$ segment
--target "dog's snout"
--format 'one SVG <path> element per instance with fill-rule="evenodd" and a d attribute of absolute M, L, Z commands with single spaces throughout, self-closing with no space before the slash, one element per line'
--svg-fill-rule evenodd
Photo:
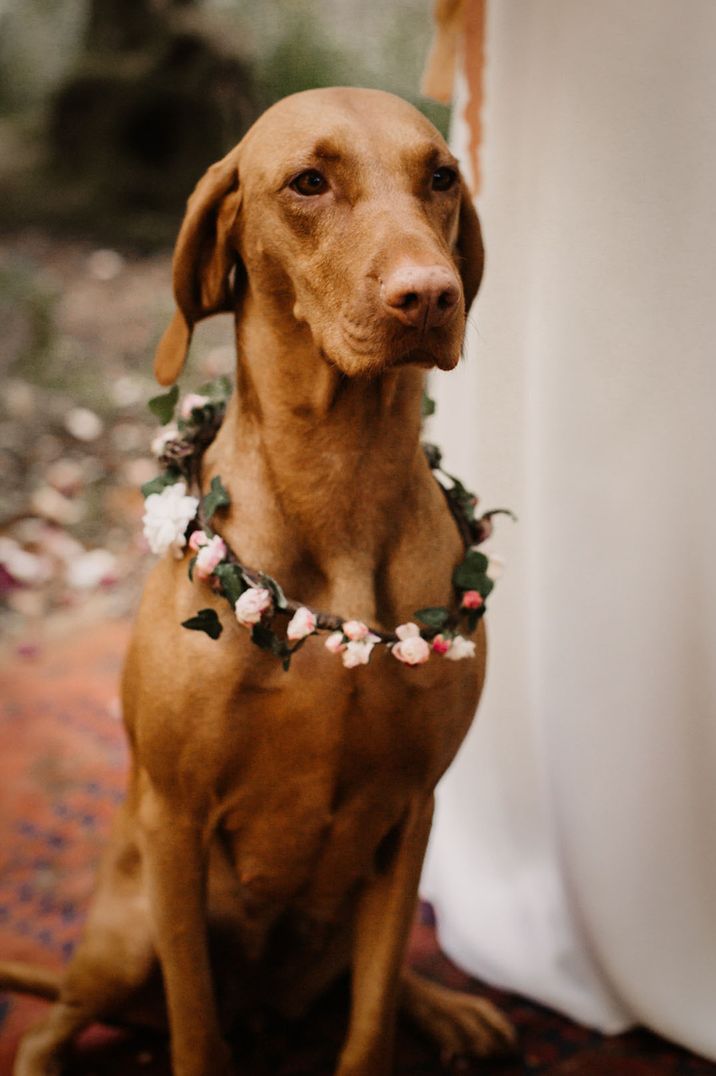
<path fill-rule="evenodd" d="M 425 330 L 443 325 L 450 319 L 459 303 L 460 295 L 460 286 L 455 276 L 448 268 L 438 265 L 423 266 L 417 265 L 404 265 L 395 269 L 382 282 L 382 299 L 388 311 L 406 325 L 421 328 Z"/>

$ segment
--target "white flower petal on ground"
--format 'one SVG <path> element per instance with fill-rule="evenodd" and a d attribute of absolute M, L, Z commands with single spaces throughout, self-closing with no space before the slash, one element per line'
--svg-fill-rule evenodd
<path fill-rule="evenodd" d="M 71 409 L 65 416 L 64 424 L 69 433 L 77 439 L 86 442 L 94 441 L 101 435 L 104 429 L 104 423 L 99 416 L 87 408 L 79 407 Z"/>
<path fill-rule="evenodd" d="M 66 573 L 66 582 L 74 589 L 91 589 L 116 578 L 116 557 L 106 549 L 96 549 L 91 551 L 84 552 L 70 561 L 67 566 Z"/>
<path fill-rule="evenodd" d="M 52 574 L 51 565 L 47 558 L 24 550 L 19 544 L 12 539 L 4 537 L 0 539 L 0 563 L 14 580 L 25 585 L 41 585 L 48 581 Z"/>
<path fill-rule="evenodd" d="M 80 501 L 73 500 L 66 497 L 56 489 L 46 485 L 35 490 L 32 494 L 30 500 L 32 509 L 39 515 L 45 519 L 63 526 L 70 526 L 77 523 L 85 516 L 86 506 Z"/>
<path fill-rule="evenodd" d="M 159 493 L 152 494 L 146 498 L 143 520 L 144 532 L 152 552 L 156 554 L 162 554 L 171 548 L 176 558 L 180 558 L 186 543 L 185 532 L 189 523 L 195 516 L 199 505 L 198 499 L 186 494 L 186 485 L 182 480 L 166 487 Z"/>

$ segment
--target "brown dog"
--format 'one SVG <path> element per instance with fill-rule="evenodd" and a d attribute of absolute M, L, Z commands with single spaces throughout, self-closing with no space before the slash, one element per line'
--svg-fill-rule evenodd
<path fill-rule="evenodd" d="M 379 647 L 367 667 L 347 669 L 314 638 L 296 655 L 290 672 L 252 645 L 223 602 L 187 577 L 186 564 L 166 556 L 149 579 L 124 673 L 124 710 L 133 758 L 128 796 L 117 821 L 82 942 L 60 986 L 58 1004 L 20 1046 L 16 1076 L 37 1076 L 53 1071 L 63 1045 L 88 1022 L 137 1010 L 141 993 L 161 967 L 176 1076 L 220 1076 L 233 1070 L 220 1027 L 256 1001 L 297 1016 L 343 971 L 351 969 L 352 997 L 348 1034 L 335 1072 L 340 1076 L 380 1076 L 391 1070 L 393 1024 L 398 1004 L 434 1037 L 448 1056 L 485 1055 L 513 1042 L 510 1025 L 488 1002 L 431 985 L 401 967 L 431 820 L 434 786 L 452 759 L 472 719 L 484 673 L 484 631 L 477 629 L 477 658 L 407 667 Z M 219 474 L 232 498 L 219 530 L 244 563 L 271 573 L 301 602 L 391 630 L 421 607 L 452 602 L 451 572 L 463 555 L 462 540 L 418 443 L 425 368 L 452 369 L 460 356 L 466 313 L 480 283 L 483 255 L 477 218 L 450 151 L 433 126 L 404 101 L 374 90 L 332 89 L 301 93 L 272 107 L 228 156 L 209 170 L 190 199 L 173 260 L 177 312 L 157 351 L 156 374 L 162 384 L 174 382 L 182 368 L 194 322 L 217 311 L 235 310 L 238 354 L 237 389 L 220 432 L 204 459 L 203 485 Z M 179 625 L 212 600 L 225 626 L 218 642 Z M 26 977 L 25 986 L 53 995 L 50 979 Z"/>

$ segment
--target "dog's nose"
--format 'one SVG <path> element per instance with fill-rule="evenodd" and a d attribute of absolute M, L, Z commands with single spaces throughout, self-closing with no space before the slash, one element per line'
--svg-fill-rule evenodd
<path fill-rule="evenodd" d="M 383 301 L 389 312 L 405 324 L 425 330 L 443 325 L 450 319 L 458 305 L 460 297 L 460 289 L 456 278 L 448 268 L 438 265 L 427 266 L 413 265 L 404 265 L 395 269 L 383 280 L 381 291 Z"/>

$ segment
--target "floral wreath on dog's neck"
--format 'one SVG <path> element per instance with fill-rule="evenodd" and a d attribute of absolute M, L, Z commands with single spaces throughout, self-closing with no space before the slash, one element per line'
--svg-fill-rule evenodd
<path fill-rule="evenodd" d="M 189 563 L 189 579 L 204 582 L 228 601 L 239 623 L 250 630 L 252 643 L 280 659 L 287 671 L 293 655 L 313 634 L 328 633 L 324 646 L 333 654 L 340 654 L 346 668 L 367 664 L 374 646 L 385 645 L 396 659 L 410 666 L 424 664 L 434 653 L 454 661 L 475 656 L 475 643 L 459 633 L 464 622 L 470 634 L 486 611 L 486 601 L 502 568 L 501 559 L 475 549 L 492 534 L 492 516 L 502 513 L 515 517 L 506 509 L 497 509 L 476 517 L 477 498 L 457 479 L 441 470 L 441 452 L 435 445 L 423 443 L 423 448 L 465 543 L 466 556 L 453 572 L 452 580 L 458 599 L 455 611 L 443 606 L 423 608 L 413 614 L 416 622 L 402 624 L 389 634 L 359 621 L 319 612 L 286 597 L 278 582 L 266 573 L 245 567 L 211 525 L 216 513 L 231 503 L 219 476 L 213 477 L 208 493 L 202 497 L 199 482 L 201 457 L 222 424 L 231 387 L 227 378 L 221 378 L 182 398 L 177 419 L 173 420 L 180 394 L 177 386 L 149 401 L 149 407 L 165 426 L 152 442 L 152 450 L 164 470 L 141 488 L 145 499 L 144 532 L 153 553 L 161 554 L 171 549 L 181 559 L 187 546 L 193 553 Z M 215 608 L 208 607 L 181 624 L 217 640 L 223 629 Z M 427 395 L 423 397 L 423 417 L 433 414 L 435 404 Z M 275 618 L 287 618 L 285 636 L 274 631 Z"/>

